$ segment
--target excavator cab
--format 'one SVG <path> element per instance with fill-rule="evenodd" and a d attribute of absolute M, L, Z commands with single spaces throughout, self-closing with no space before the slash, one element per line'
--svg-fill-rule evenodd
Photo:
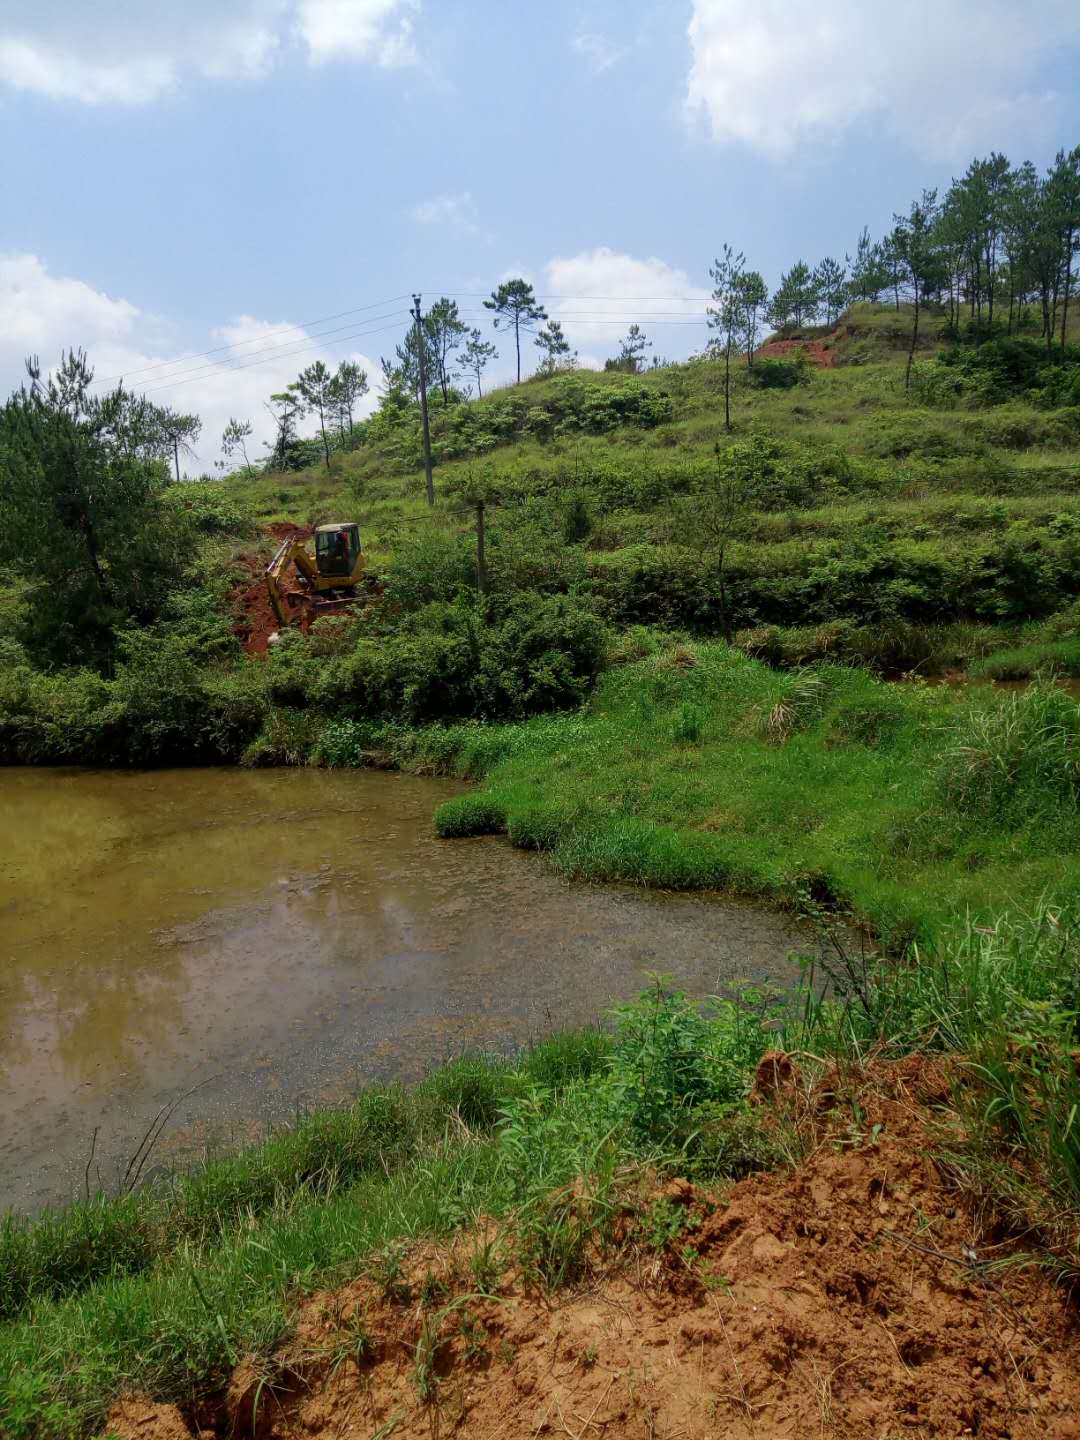
<path fill-rule="evenodd" d="M 320 577 L 352 577 L 355 571 L 361 548 L 358 524 L 349 522 L 319 526 L 315 531 L 316 563 Z"/>
<path fill-rule="evenodd" d="M 265 580 L 271 605 L 280 624 L 285 625 L 297 618 L 303 628 L 318 616 L 349 609 L 354 603 L 356 588 L 362 579 L 366 564 L 361 544 L 359 527 L 354 521 L 320 525 L 315 531 L 315 554 L 314 559 L 300 537 L 294 534 L 283 540 L 265 572 Z M 295 588 L 286 588 L 286 573 L 291 563 L 295 570 Z"/>

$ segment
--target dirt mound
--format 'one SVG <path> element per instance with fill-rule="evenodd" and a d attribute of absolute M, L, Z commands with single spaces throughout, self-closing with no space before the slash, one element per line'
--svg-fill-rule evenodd
<path fill-rule="evenodd" d="M 308 1303 L 288 1351 L 271 1371 L 240 1367 L 225 1403 L 187 1433 L 329 1440 L 376 1436 L 412 1440 L 453 1433 L 484 1440 L 567 1435 L 577 1440 L 689 1440 L 720 1435 L 738 1440 L 819 1437 L 865 1440 L 976 1435 L 984 1439 L 1080 1440 L 1080 1322 L 1066 1297 L 1033 1268 L 994 1265 L 1009 1252 L 982 1233 L 931 1159 L 934 1100 L 946 1091 L 941 1073 L 914 1062 L 879 1073 L 876 1088 L 847 1093 L 840 1079 L 802 1100 L 796 1119 L 813 1148 L 799 1167 L 743 1180 L 724 1197 L 675 1180 L 652 1196 L 674 1238 L 659 1252 L 646 1239 L 657 1225 L 631 1219 L 617 1262 L 600 1256 L 587 1290 L 545 1298 L 509 1267 L 492 1295 L 478 1295 L 476 1258 L 491 1235 L 472 1234 L 448 1249 L 419 1248 L 391 1287 L 368 1279 Z M 125 1440 L 177 1440 L 174 1412 L 163 1409 L 137 1429 L 118 1430 Z M 762 1078 L 762 1100 L 787 1085 L 789 1103 L 802 1085 L 797 1071 L 775 1060 Z"/>
<path fill-rule="evenodd" d="M 118 1440 L 190 1440 L 192 1432 L 175 1406 L 166 1404 L 156 1404 L 140 1397 L 132 1397 L 117 1403 L 109 1413 L 105 1434 Z"/>
<path fill-rule="evenodd" d="M 247 569 L 249 578 L 235 589 L 230 599 L 238 618 L 234 633 L 241 639 L 247 654 L 266 654 L 270 636 L 279 630 L 280 626 L 269 599 L 264 577 L 268 557 L 253 555 L 240 556 L 240 563 Z M 265 527 L 265 533 L 277 544 L 286 539 L 308 540 L 312 532 L 310 527 L 302 527 L 289 522 L 277 522 Z"/>
<path fill-rule="evenodd" d="M 759 357 L 769 359 L 790 359 L 801 354 L 809 363 L 822 368 L 833 368 L 837 361 L 836 346 L 842 337 L 841 331 L 836 331 L 824 338 L 811 338 L 793 337 L 768 342 L 760 347 L 756 353 Z"/>

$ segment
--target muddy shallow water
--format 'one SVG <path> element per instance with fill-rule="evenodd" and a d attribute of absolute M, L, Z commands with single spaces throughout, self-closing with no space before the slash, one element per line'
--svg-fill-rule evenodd
<path fill-rule="evenodd" d="M 159 1108 L 183 1095 L 152 1163 L 162 1164 L 260 1135 L 267 1126 L 315 1103 L 339 1101 L 367 1078 L 413 1078 L 469 1046 L 504 1050 L 557 1026 L 590 1021 L 639 990 L 648 971 L 662 970 L 696 993 L 710 993 L 739 977 L 788 985 L 795 971 L 789 953 L 809 940 L 789 919 L 753 907 L 622 889 L 566 885 L 536 857 L 516 851 L 500 838 L 440 842 L 430 826 L 434 805 L 463 786 L 376 772 L 193 770 L 139 773 L 0 769 L 0 809 L 5 821 L 0 875 L 0 1209 L 32 1210 L 81 1191 L 94 1130 L 98 1130 L 90 1181 L 111 1187 Z"/>

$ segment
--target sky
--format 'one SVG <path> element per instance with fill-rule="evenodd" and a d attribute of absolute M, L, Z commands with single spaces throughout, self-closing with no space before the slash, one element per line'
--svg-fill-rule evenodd
<path fill-rule="evenodd" d="M 501 352 L 490 380 L 512 379 L 513 342 L 493 333 L 481 299 L 509 275 L 529 278 L 587 366 L 600 364 L 636 320 L 662 358 L 681 358 L 703 348 L 710 264 L 727 241 L 772 283 L 795 260 L 850 253 L 863 224 L 879 235 L 925 186 L 944 187 L 975 156 L 998 150 L 1045 168 L 1058 148 L 1080 144 L 1080 4 L 1068 0 L 910 0 L 902 9 L 866 0 L 390 0 L 0 0 L 0 389 L 18 386 L 28 353 L 53 366 L 65 347 L 84 346 L 102 386 L 117 380 L 205 421 L 191 473 L 210 468 L 231 415 L 254 424 L 253 456 L 273 430 L 263 402 L 313 360 L 359 359 L 376 383 L 380 361 L 403 336 L 411 294 L 452 297 Z"/>

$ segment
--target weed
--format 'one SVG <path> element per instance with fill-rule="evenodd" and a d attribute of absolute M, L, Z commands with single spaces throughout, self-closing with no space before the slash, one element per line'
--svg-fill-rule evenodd
<path fill-rule="evenodd" d="M 478 1292 L 483 1295 L 493 1295 L 497 1289 L 503 1270 L 503 1262 L 495 1240 L 485 1240 L 482 1244 L 478 1245 L 470 1257 L 469 1267 Z"/>

